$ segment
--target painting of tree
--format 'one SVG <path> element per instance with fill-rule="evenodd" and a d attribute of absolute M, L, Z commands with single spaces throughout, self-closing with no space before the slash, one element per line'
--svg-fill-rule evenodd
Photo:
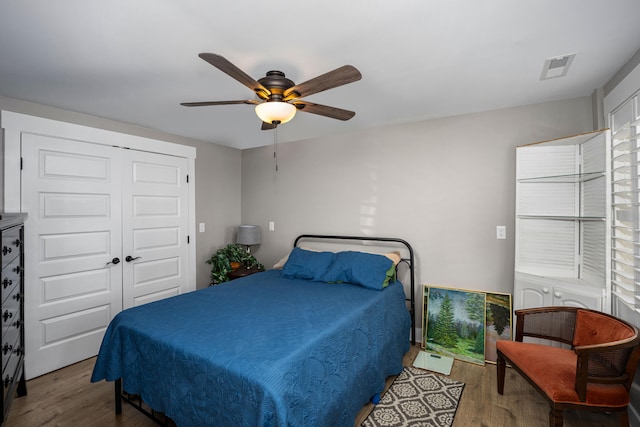
<path fill-rule="evenodd" d="M 457 332 L 455 326 L 455 322 L 453 309 L 451 301 L 448 295 L 445 295 L 440 311 L 436 319 L 434 330 L 433 339 L 435 343 L 440 344 L 448 348 L 455 348 L 457 341 Z"/>
<path fill-rule="evenodd" d="M 484 365 L 486 300 L 483 292 L 429 286 L 425 286 L 424 299 L 424 318 L 423 325 L 425 326 L 424 341 L 425 350 L 462 360 Z"/>
<path fill-rule="evenodd" d="M 501 340 L 512 340 L 512 307 L 511 294 L 493 293 L 486 293 L 486 316 L 485 347 L 485 357 L 487 362 L 495 363 L 497 358 L 496 345 L 496 341 Z"/>

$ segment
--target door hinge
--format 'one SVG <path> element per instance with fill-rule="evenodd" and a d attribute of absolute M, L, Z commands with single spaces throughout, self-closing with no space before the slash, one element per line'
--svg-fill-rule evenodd
<path fill-rule="evenodd" d="M 190 237 L 188 234 L 187 239 L 187 244 L 191 243 L 190 242 Z"/>
<path fill-rule="evenodd" d="M 21 156 L 20 161 L 20 170 L 23 170 L 23 159 Z"/>
<path fill-rule="evenodd" d="M 189 183 L 189 176 L 187 173 L 186 178 L 186 182 Z"/>

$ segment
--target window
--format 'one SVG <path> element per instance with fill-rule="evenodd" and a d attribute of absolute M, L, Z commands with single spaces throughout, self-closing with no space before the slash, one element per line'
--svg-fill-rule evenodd
<path fill-rule="evenodd" d="M 612 226 L 611 235 L 612 261 L 611 265 L 613 313 L 637 325 L 640 324 L 640 120 L 639 97 L 637 93 L 612 112 L 609 117 L 610 126 L 612 131 Z"/>

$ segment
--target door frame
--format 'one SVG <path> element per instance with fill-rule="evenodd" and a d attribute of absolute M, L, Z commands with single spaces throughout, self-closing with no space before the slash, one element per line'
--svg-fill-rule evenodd
<path fill-rule="evenodd" d="M 195 170 L 196 148 L 189 146 L 107 130 L 2 110 L 0 114 L 0 127 L 4 129 L 4 211 L 9 212 L 21 212 L 22 201 L 21 196 L 22 191 L 21 168 L 21 133 L 30 133 L 47 135 L 104 145 L 162 154 L 186 158 L 189 177 L 188 196 L 188 233 L 190 237 L 188 268 L 188 290 L 196 290 L 196 251 L 195 190 Z"/>

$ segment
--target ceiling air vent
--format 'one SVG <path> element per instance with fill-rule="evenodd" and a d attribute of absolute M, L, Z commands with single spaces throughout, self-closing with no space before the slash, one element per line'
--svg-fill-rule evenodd
<path fill-rule="evenodd" d="M 550 58 L 546 59 L 543 67 L 542 72 L 540 79 L 543 80 L 566 76 L 568 70 L 576 55 L 577 54 L 569 54 L 563 56 Z"/>

